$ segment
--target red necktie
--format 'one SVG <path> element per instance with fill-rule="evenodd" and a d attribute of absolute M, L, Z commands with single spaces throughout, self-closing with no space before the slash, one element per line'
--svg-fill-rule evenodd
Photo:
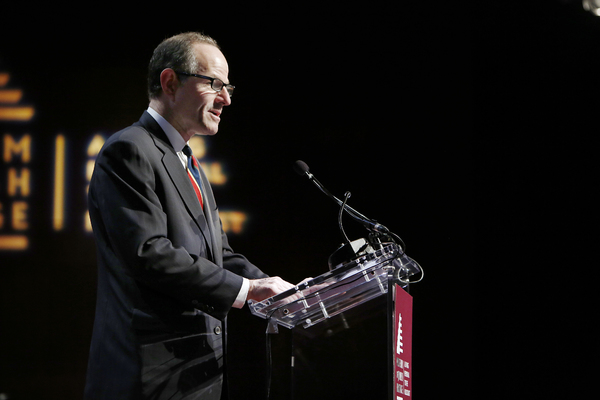
<path fill-rule="evenodd" d="M 191 148 L 187 144 L 183 150 L 188 159 L 188 166 L 187 170 L 188 176 L 193 186 L 201 206 L 203 209 L 203 198 L 201 188 L 201 183 L 198 163 L 196 159 L 193 155 Z"/>

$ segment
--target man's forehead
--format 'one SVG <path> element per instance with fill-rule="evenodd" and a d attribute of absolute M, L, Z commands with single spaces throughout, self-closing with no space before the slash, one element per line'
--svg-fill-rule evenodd
<path fill-rule="evenodd" d="M 211 70 L 215 70 L 215 72 L 228 73 L 228 64 L 222 52 L 216 47 L 210 44 L 204 43 L 196 43 L 194 46 L 194 50 L 198 64 L 198 67 L 204 72 Z"/>

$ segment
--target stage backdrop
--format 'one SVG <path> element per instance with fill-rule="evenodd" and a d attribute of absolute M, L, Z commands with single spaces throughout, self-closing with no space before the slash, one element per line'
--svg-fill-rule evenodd
<path fill-rule="evenodd" d="M 237 87 L 232 106 L 225 108 L 219 133 L 211 138 L 194 138 L 194 149 L 212 183 L 231 245 L 269 273 L 295 282 L 327 272 L 327 258 L 342 241 L 337 222 L 338 206 L 291 169 L 296 159 L 304 160 L 318 179 L 338 197 L 350 190 L 349 205 L 403 237 L 409 254 L 426 269 L 426 280 L 414 287 L 413 392 L 422 399 L 453 382 L 439 356 L 456 350 L 458 334 L 447 327 L 471 320 L 465 294 L 453 289 L 457 269 L 461 271 L 461 285 L 468 288 L 472 230 L 470 165 L 470 83 L 466 65 L 469 48 L 462 28 L 425 7 L 410 5 L 392 8 L 378 7 L 368 16 L 358 9 L 344 12 L 289 6 L 263 5 L 249 11 L 221 12 L 205 5 L 178 5 L 177 21 L 166 24 L 151 17 L 150 12 L 130 17 L 100 10 L 93 13 L 53 9 L 53 20 L 34 18 L 30 9 L 3 13 L 0 52 L 0 396 L 11 399 L 80 399 L 82 393 L 95 306 L 96 282 L 95 246 L 87 215 L 86 194 L 96 155 L 110 134 L 136 121 L 149 104 L 145 95 L 146 66 L 154 47 L 164 38 L 183 31 L 201 30 L 219 40 L 230 66 L 230 80 Z M 246 309 L 229 314 L 234 393 L 246 399 L 263 399 L 265 392 L 265 321 L 253 316 Z M 371 361 L 363 346 L 365 373 L 377 374 L 385 386 L 385 364 Z M 363 228 L 344 217 L 346 232 L 352 240 L 366 236 Z M 372 339 L 381 344 L 386 335 Z"/>

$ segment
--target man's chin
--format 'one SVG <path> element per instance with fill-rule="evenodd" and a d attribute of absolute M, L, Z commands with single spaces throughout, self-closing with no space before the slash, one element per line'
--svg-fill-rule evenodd
<path fill-rule="evenodd" d="M 214 127 L 216 128 L 205 128 L 192 130 L 192 135 L 189 137 L 194 136 L 211 136 L 216 135 L 218 131 L 218 127 Z"/>

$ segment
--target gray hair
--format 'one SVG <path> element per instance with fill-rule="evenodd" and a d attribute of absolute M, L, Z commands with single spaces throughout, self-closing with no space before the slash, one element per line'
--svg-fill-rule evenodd
<path fill-rule="evenodd" d="M 160 79 L 160 75 L 164 69 L 169 68 L 178 71 L 190 73 L 195 73 L 198 67 L 197 61 L 193 51 L 193 45 L 197 43 L 204 43 L 212 45 L 219 49 L 221 49 L 214 39 L 202 33 L 194 32 L 189 32 L 176 35 L 166 39 L 159 44 L 154 51 L 149 63 L 148 72 L 148 95 L 150 99 L 156 98 L 161 94 L 162 90 Z"/>

